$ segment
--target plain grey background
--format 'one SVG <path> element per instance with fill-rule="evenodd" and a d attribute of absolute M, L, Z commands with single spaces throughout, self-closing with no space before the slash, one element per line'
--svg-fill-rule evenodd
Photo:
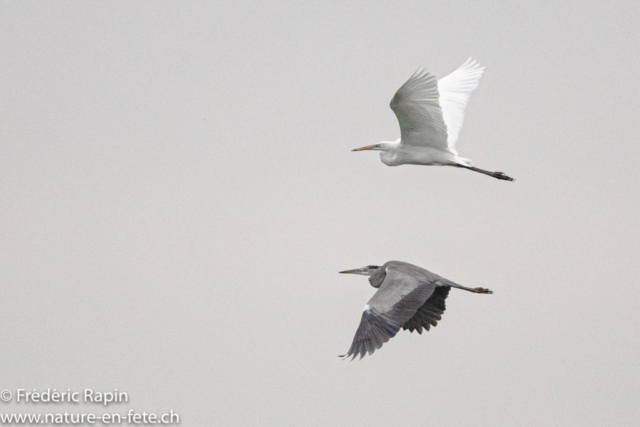
<path fill-rule="evenodd" d="M 110 406 L 107 411 L 179 412 L 183 425 L 330 426 L 434 425 L 445 426 L 627 426 L 640 423 L 640 232 L 638 20 L 640 8 L 635 1 L 441 2 L 234 2 L 0 2 L 0 304 L 0 388 L 125 390 L 130 404 Z M 517 179 L 513 184 L 454 168 L 384 166 L 374 153 L 350 153 L 350 149 L 400 137 L 398 124 L 388 104 L 396 89 L 421 65 L 440 78 L 457 68 L 471 55 L 488 68 L 469 104 L 457 149 L 481 168 L 502 171 Z M 478 295 L 452 290 L 442 322 L 425 335 L 400 333 L 373 356 L 351 364 L 335 357 L 348 349 L 372 289 L 364 277 L 338 275 L 338 271 L 393 259 L 415 263 L 467 286 L 492 288 L 495 295 Z M 0 404 L 1 412 L 103 411 L 86 406 Z"/>

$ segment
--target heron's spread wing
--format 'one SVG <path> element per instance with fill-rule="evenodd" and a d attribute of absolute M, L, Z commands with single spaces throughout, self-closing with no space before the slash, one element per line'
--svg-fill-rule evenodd
<path fill-rule="evenodd" d="M 447 130 L 439 102 L 438 82 L 435 77 L 423 70 L 419 70 L 408 79 L 396 93 L 390 104 L 391 108 L 397 116 L 401 131 L 401 143 L 416 146 L 427 146 L 447 151 Z"/>
<path fill-rule="evenodd" d="M 455 154 L 457 154 L 454 147 L 457 140 L 463 123 L 465 110 L 469 99 L 473 90 L 477 87 L 484 69 L 481 65 L 470 57 L 465 63 L 452 73 L 439 80 L 437 85 L 440 96 L 439 103 L 446 126 L 448 138 L 447 141 L 449 150 Z"/>
<path fill-rule="evenodd" d="M 421 334 L 424 327 L 428 332 L 431 326 L 436 326 L 446 308 L 445 301 L 450 290 L 450 286 L 437 286 L 433 293 L 417 311 L 414 316 L 403 325 L 403 329 L 412 332 L 416 330 Z"/>
<path fill-rule="evenodd" d="M 351 346 L 345 357 L 362 357 L 367 354 L 372 354 L 391 338 L 395 336 L 402 326 L 414 316 L 416 312 L 434 292 L 435 286 L 434 281 L 427 280 L 422 276 L 418 276 L 400 268 L 391 265 L 386 268 L 386 277 L 378 290 L 366 305 L 362 317 Z"/>

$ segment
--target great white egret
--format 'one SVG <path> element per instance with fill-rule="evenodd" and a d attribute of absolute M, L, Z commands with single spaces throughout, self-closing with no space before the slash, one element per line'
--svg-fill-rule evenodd
<path fill-rule="evenodd" d="M 358 269 L 343 271 L 339 273 L 368 275 L 371 286 L 378 289 L 365 306 L 360 323 L 348 353 L 342 357 L 362 357 L 367 354 L 372 354 L 384 344 L 397 334 L 401 327 L 412 332 L 416 329 L 421 335 L 423 327 L 428 331 L 431 326 L 436 326 L 445 310 L 445 300 L 452 287 L 476 293 L 492 294 L 492 291 L 484 288 L 467 288 L 422 268 L 405 262 L 390 261 L 381 266 L 369 265 Z"/>
<path fill-rule="evenodd" d="M 380 156 L 383 163 L 390 166 L 396 166 L 404 164 L 450 166 L 460 167 L 488 175 L 501 180 L 513 181 L 513 179 L 501 172 L 492 172 L 474 167 L 470 159 L 459 157 L 454 147 L 463 124 L 465 109 L 472 91 L 476 88 L 484 69 L 470 57 L 461 67 L 439 81 L 423 69 L 419 69 L 397 91 L 390 104 L 399 121 L 401 138 L 395 141 L 382 141 L 376 144 L 355 149 L 351 151 L 376 150 L 381 151 Z"/>

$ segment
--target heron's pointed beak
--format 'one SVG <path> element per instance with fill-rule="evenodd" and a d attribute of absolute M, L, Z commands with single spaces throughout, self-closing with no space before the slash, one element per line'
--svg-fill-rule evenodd
<path fill-rule="evenodd" d="M 361 268 L 360 268 L 349 270 L 339 272 L 339 273 L 344 274 L 355 274 L 369 276 L 372 274 L 371 270 L 367 267 L 363 267 Z"/>
<path fill-rule="evenodd" d="M 338 272 L 341 274 L 359 274 L 363 271 L 360 269 L 351 269 L 353 270 L 348 270 Z"/>
<path fill-rule="evenodd" d="M 372 145 L 359 148 L 357 148 L 350 151 L 360 151 L 369 150 L 373 150 L 377 148 L 379 148 L 379 144 L 376 144 Z"/>

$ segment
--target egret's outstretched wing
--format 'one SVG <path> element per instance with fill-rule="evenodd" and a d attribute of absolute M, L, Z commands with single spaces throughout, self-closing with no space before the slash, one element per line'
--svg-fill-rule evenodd
<path fill-rule="evenodd" d="M 439 80 L 437 86 L 440 95 L 439 102 L 447 132 L 448 138 L 447 142 L 449 150 L 455 154 L 457 154 L 454 148 L 460 132 L 464 119 L 465 109 L 472 92 L 477 87 L 484 69 L 481 65 L 470 57 L 466 62 L 455 71 Z"/>
<path fill-rule="evenodd" d="M 436 282 L 423 275 L 424 270 L 411 265 L 391 262 L 382 267 L 387 271 L 383 282 L 378 290 L 366 305 L 358 328 L 349 351 L 344 357 L 362 357 L 367 354 L 372 354 L 391 338 L 395 336 L 402 326 L 415 315 L 417 311 L 434 292 Z M 412 273 L 414 269 L 419 270 L 417 274 Z"/>
<path fill-rule="evenodd" d="M 448 150 L 447 139 L 447 130 L 439 102 L 438 83 L 435 77 L 423 70 L 419 70 L 405 82 L 396 93 L 390 104 L 391 108 L 397 116 L 401 131 L 401 143 L 416 146 L 428 146 L 444 150 Z"/>

